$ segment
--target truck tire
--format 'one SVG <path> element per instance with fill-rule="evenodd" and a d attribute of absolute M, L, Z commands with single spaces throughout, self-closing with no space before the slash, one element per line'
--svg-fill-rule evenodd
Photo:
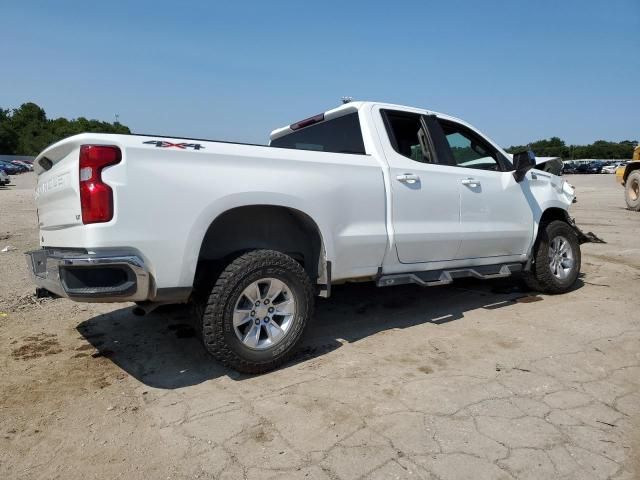
<path fill-rule="evenodd" d="M 635 170 L 629 174 L 625 183 L 625 197 L 626 203 L 629 209 L 636 211 L 640 211 L 640 170 Z"/>
<path fill-rule="evenodd" d="M 524 279 L 528 287 L 533 290 L 553 294 L 564 293 L 571 289 L 578 277 L 581 265 L 581 257 L 580 244 L 572 227 L 562 220 L 555 220 L 545 224 L 541 225 L 538 238 L 533 248 L 534 261 L 530 271 L 525 273 Z"/>
<path fill-rule="evenodd" d="M 307 324 L 313 312 L 313 290 L 309 277 L 300 264 L 286 254 L 269 250 L 255 250 L 242 255 L 229 264 L 218 277 L 205 304 L 201 324 L 202 340 L 207 351 L 221 363 L 240 372 L 256 374 L 272 370 L 283 364 L 291 355 L 301 340 Z"/>

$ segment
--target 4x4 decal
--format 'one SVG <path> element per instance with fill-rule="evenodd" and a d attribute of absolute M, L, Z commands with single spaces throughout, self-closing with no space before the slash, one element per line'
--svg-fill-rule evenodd
<path fill-rule="evenodd" d="M 190 148 L 194 150 L 198 150 L 205 149 L 203 145 L 196 143 L 172 143 L 165 140 L 151 140 L 143 142 L 143 144 L 151 144 L 157 147 L 162 148 L 172 148 L 172 147 L 180 149 L 186 149 Z"/>

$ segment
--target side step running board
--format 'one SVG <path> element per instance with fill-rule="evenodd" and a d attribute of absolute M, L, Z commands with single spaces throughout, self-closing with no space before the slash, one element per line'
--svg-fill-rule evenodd
<path fill-rule="evenodd" d="M 518 263 L 513 264 L 505 264 L 446 269 L 387 275 L 383 275 L 378 278 L 376 283 L 378 287 L 393 286 L 414 283 L 423 286 L 433 286 L 444 285 L 452 283 L 454 279 L 459 278 L 472 277 L 480 279 L 491 279 L 507 277 L 514 273 L 522 270 L 523 265 Z"/>

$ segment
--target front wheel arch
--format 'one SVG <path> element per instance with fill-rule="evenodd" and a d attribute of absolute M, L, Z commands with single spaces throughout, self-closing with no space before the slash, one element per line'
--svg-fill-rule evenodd
<path fill-rule="evenodd" d="M 581 259 L 580 241 L 573 226 L 564 220 L 551 220 L 550 222 L 540 225 L 540 230 L 532 251 L 530 259 L 524 274 L 524 279 L 528 287 L 534 290 L 552 294 L 565 293 L 572 288 L 580 273 Z M 552 269 L 553 259 L 551 255 L 552 245 L 554 238 L 561 238 L 567 241 L 570 247 L 573 267 L 566 278 L 555 278 Z"/>
<path fill-rule="evenodd" d="M 525 271 L 529 270 L 532 264 L 533 257 L 540 240 L 540 233 L 542 232 L 546 225 L 553 221 L 561 221 L 567 223 L 574 232 L 580 245 L 584 243 L 607 243 L 602 239 L 600 238 L 592 232 L 584 233 L 577 225 L 574 219 L 569 214 L 567 210 L 556 207 L 550 207 L 544 211 L 537 225 L 537 228 L 535 232 L 535 239 L 529 253 L 529 259 L 525 267 Z"/>
<path fill-rule="evenodd" d="M 529 252 L 529 259 L 525 267 L 526 272 L 530 269 L 535 252 L 540 240 L 540 235 L 546 225 L 555 220 L 563 221 L 574 227 L 575 223 L 566 210 L 556 207 L 550 207 L 545 210 L 538 221 L 534 233 L 535 236 L 534 241 Z"/>

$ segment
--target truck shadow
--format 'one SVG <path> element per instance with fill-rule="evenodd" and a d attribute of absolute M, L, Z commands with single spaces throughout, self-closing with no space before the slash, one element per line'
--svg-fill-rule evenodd
<path fill-rule="evenodd" d="M 469 280 L 457 280 L 452 286 L 426 288 L 410 285 L 387 288 L 376 288 L 373 283 L 351 284 L 334 287 L 331 299 L 317 299 L 316 313 L 301 347 L 284 369 L 323 355 L 347 343 L 352 343 L 385 330 L 403 328 L 428 323 L 442 325 L 464 318 L 466 312 L 478 309 L 494 310 L 520 303 L 543 300 L 533 292 L 528 292 L 512 279 L 488 281 Z M 159 309 L 143 317 L 133 315 L 131 307 L 125 308 L 94 317 L 81 323 L 76 330 L 98 350 L 94 356 L 107 357 L 120 368 L 141 382 L 151 387 L 165 389 L 183 388 L 223 376 L 239 380 L 251 378 L 219 365 L 205 351 L 192 326 L 188 307 L 171 306 Z M 574 288 L 580 288 L 585 284 L 579 279 Z"/>

